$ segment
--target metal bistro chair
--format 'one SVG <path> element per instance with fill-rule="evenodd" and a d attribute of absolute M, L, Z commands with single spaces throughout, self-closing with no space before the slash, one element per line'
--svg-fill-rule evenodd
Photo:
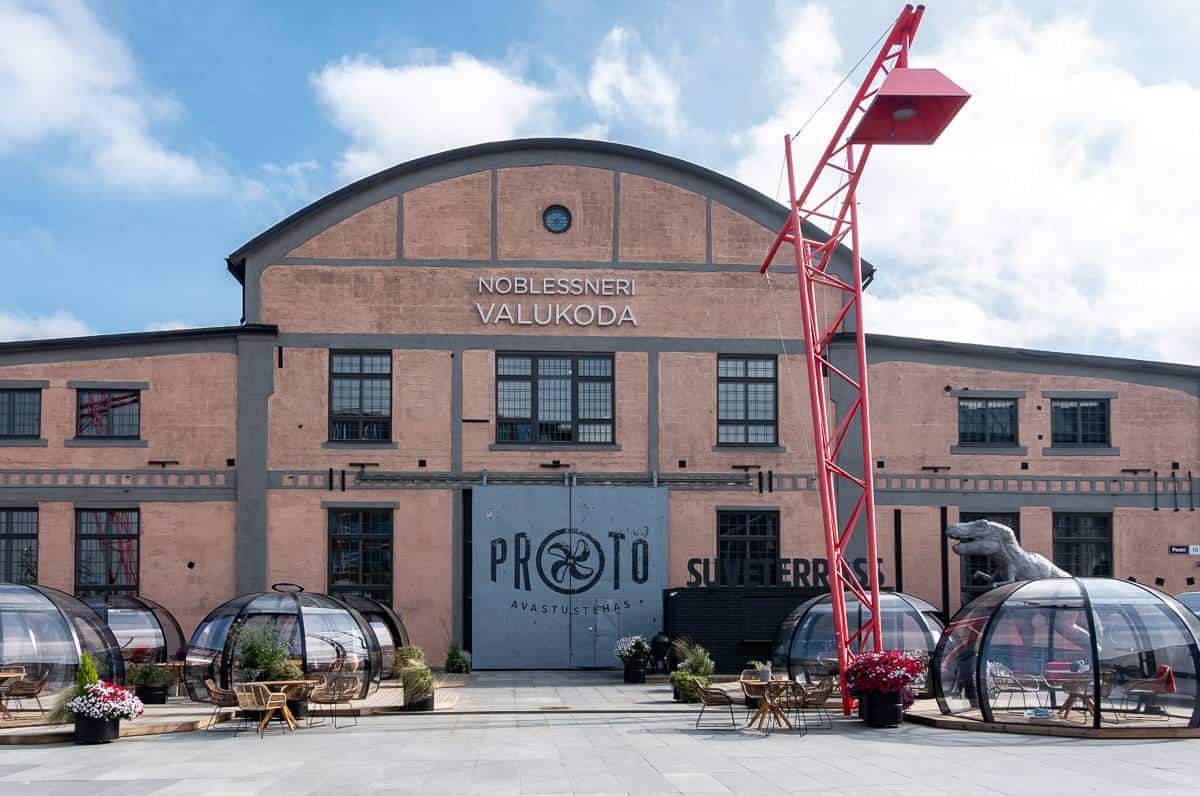
<path fill-rule="evenodd" d="M 39 713 L 45 713 L 45 709 L 40 700 L 40 695 L 47 683 L 50 671 L 48 666 L 36 680 L 23 679 L 12 685 L 5 694 L 6 698 L 10 703 L 14 701 L 21 702 L 21 709 L 25 709 L 22 700 L 32 698 L 37 705 Z"/>
<path fill-rule="evenodd" d="M 232 690 L 221 688 L 211 677 L 205 679 L 205 687 L 210 700 L 214 707 L 205 731 L 211 732 L 220 718 L 222 711 L 229 708 L 239 708 L 239 702 L 238 695 Z M 233 731 L 237 731 L 236 725 Z"/>
<path fill-rule="evenodd" d="M 727 707 L 731 722 L 731 729 L 737 729 L 737 724 L 733 709 L 734 701 L 732 696 L 724 689 L 696 684 L 702 706 L 696 720 L 696 728 L 700 727 L 701 720 L 707 707 Z"/>
<path fill-rule="evenodd" d="M 286 705 L 286 695 L 281 692 L 273 692 L 265 685 L 261 683 L 240 683 L 235 686 L 239 709 L 244 712 L 251 712 L 262 713 L 263 717 L 257 728 L 257 732 L 260 737 L 264 737 L 266 728 L 273 717 L 277 717 L 283 728 L 285 733 L 291 731 L 282 710 Z"/>
<path fill-rule="evenodd" d="M 331 718 L 335 730 L 339 728 L 338 721 L 338 706 L 344 704 L 354 722 L 351 726 L 357 726 L 357 710 L 352 707 L 351 700 L 357 695 L 360 685 L 359 679 L 351 676 L 334 676 L 328 678 L 323 684 L 313 689 L 309 696 L 308 726 L 323 726 L 326 715 Z"/>

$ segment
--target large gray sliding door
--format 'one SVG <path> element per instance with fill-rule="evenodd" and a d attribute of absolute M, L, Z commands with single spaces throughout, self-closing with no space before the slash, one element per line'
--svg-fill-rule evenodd
<path fill-rule="evenodd" d="M 616 666 L 611 649 L 619 636 L 638 632 L 648 637 L 661 628 L 661 594 L 667 580 L 666 489 L 633 487 L 496 486 L 473 489 L 472 651 L 477 668 L 559 668 Z"/>

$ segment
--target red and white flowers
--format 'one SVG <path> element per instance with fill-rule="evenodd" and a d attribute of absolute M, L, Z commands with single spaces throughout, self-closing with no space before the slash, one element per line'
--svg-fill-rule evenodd
<path fill-rule="evenodd" d="M 908 686 L 925 672 L 925 663 L 915 656 L 899 650 L 889 650 L 882 652 L 866 652 L 856 656 L 845 672 L 847 689 L 851 696 L 858 698 L 867 693 L 901 693 L 905 707 L 911 706 L 914 696 Z"/>
<path fill-rule="evenodd" d="M 102 681 L 85 685 L 84 695 L 73 697 L 67 704 L 67 708 L 73 715 L 94 719 L 121 719 L 132 720 L 142 715 L 144 711 L 143 703 L 130 691 L 119 685 Z"/>

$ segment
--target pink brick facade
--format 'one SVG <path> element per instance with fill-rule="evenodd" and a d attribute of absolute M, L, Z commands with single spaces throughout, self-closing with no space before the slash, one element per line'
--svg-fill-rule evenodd
<path fill-rule="evenodd" d="M 825 556 L 816 491 L 811 488 L 812 432 L 789 250 L 779 254 L 770 282 L 756 272 L 780 220 L 781 208 L 724 178 L 647 153 L 559 143 L 545 148 L 490 149 L 391 174 L 307 209 L 234 253 L 230 269 L 245 285 L 247 326 L 191 337 L 171 333 L 48 348 L 0 348 L 0 387 L 41 382 L 41 444 L 0 445 L 0 472 L 17 473 L 0 483 L 0 507 L 38 508 L 39 581 L 69 591 L 74 588 L 74 510 L 84 507 L 135 507 L 141 514 L 140 590 L 173 610 L 187 634 L 207 611 L 236 594 L 288 580 L 320 592 L 330 587 L 329 507 L 355 504 L 391 511 L 393 599 L 414 638 L 437 664 L 450 644 L 464 640 L 464 496 L 490 473 L 541 483 L 563 471 L 603 482 L 668 485 L 668 586 L 687 587 L 690 559 L 716 559 L 719 510 L 778 510 L 778 556 L 813 562 Z M 952 524 L 962 511 L 1016 511 L 1026 548 L 1054 557 L 1054 515 L 1087 512 L 1111 516 L 1113 574 L 1184 592 L 1200 557 L 1167 554 L 1168 545 L 1200 544 L 1200 521 L 1187 473 L 1200 474 L 1200 374 L 1180 366 L 1049 355 L 881 338 L 872 342 L 871 379 L 880 566 L 890 584 L 954 612 L 960 603 L 960 567 L 952 552 L 942 579 L 942 510 Z M 497 353 L 598 353 L 613 358 L 614 437 L 611 444 L 517 445 L 498 440 Z M 332 351 L 386 351 L 390 362 L 390 433 L 376 444 L 330 440 Z M 737 447 L 718 445 L 718 357 L 736 353 L 776 358 L 777 444 Z M 142 383 L 140 445 L 73 446 L 76 389 L 69 382 Z M 1105 455 L 1053 455 L 1048 393 L 1110 394 L 1111 451 Z M 1018 392 L 1019 453 L 959 452 L 958 400 L 964 390 Z M 629 307 L 636 322 L 606 324 L 565 314 L 543 324 L 548 305 Z M 932 476 L 1032 479 L 1027 486 L 938 485 Z M 560 234 L 545 229 L 542 213 L 552 203 L 570 209 L 572 226 Z M 35 479 L 69 471 L 106 472 L 110 482 L 54 483 Z M 837 312 L 837 296 L 824 294 L 821 311 Z M 896 556 L 895 512 L 899 510 L 902 552 Z M 179 484 L 146 480 L 174 474 Z"/>

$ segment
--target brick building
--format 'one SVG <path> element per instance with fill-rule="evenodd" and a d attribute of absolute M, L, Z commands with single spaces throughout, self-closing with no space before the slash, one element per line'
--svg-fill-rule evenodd
<path fill-rule="evenodd" d="M 615 144 L 553 139 L 486 144 L 419 159 L 354 183 L 308 206 L 247 243 L 227 258 L 229 272 L 244 286 L 242 326 L 0 344 L 0 580 L 36 580 L 75 593 L 133 590 L 168 606 L 188 633 L 209 610 L 234 595 L 286 581 L 331 594 L 360 593 L 392 601 L 435 661 L 453 641 L 473 649 L 480 666 L 606 666 L 616 634 L 657 630 L 663 588 L 737 583 L 821 586 L 824 563 L 791 253 L 782 251 L 768 281 L 756 269 L 786 209 L 734 180 L 674 158 Z M 1022 543 L 1076 574 L 1113 574 L 1183 592 L 1200 572 L 1187 546 L 1200 543 L 1193 474 L 1200 470 L 1200 367 L 871 335 L 869 340 L 881 572 L 886 581 L 951 613 L 978 590 L 942 538 L 943 525 L 970 516 L 1000 516 L 1019 530 Z M 852 345 L 834 344 L 848 372 Z"/>

